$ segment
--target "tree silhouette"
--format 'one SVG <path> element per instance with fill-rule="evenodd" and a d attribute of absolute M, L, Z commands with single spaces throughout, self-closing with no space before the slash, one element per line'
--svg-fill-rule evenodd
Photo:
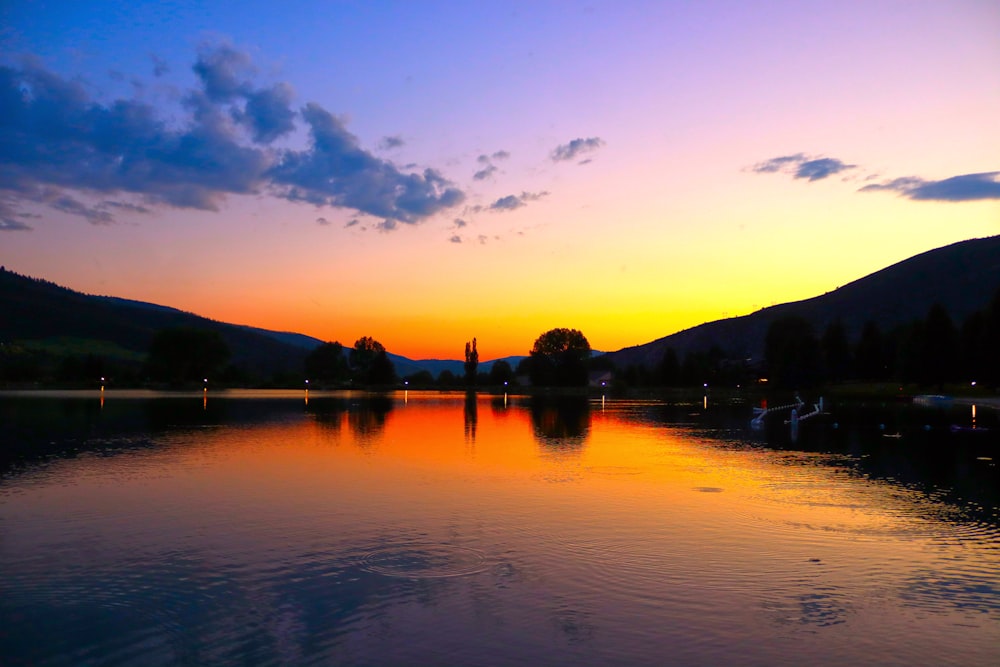
<path fill-rule="evenodd" d="M 477 371 L 479 360 L 476 337 L 470 342 L 465 343 L 465 361 L 464 365 L 465 375 L 465 381 L 468 386 L 472 386 L 476 383 Z"/>
<path fill-rule="evenodd" d="M 322 383 L 336 383 L 348 379 L 349 371 L 343 347 L 339 342 L 326 342 L 314 349 L 306 358 L 304 364 L 307 377 L 314 381 Z"/>
<path fill-rule="evenodd" d="M 958 362 L 957 349 L 958 336 L 950 316 L 941 304 L 935 303 L 929 310 L 923 325 L 922 347 L 920 357 L 920 380 L 942 387 L 945 381 L 952 379 Z"/>
<path fill-rule="evenodd" d="M 821 346 L 825 376 L 832 381 L 837 382 L 845 379 L 851 375 L 851 349 L 843 323 L 838 319 L 828 324 L 821 339 Z"/>
<path fill-rule="evenodd" d="M 532 383 L 538 386 L 585 386 L 588 380 L 588 364 L 591 353 L 590 343 L 581 332 L 575 329 L 557 328 L 543 333 L 535 342 L 530 352 L 530 374 Z"/>
<path fill-rule="evenodd" d="M 389 384 L 395 381 L 396 377 L 394 365 L 388 358 L 387 353 L 383 345 L 372 337 L 365 336 L 357 340 L 349 355 L 350 366 L 356 380 L 363 384 Z"/>
<path fill-rule="evenodd" d="M 506 383 L 513 384 L 514 380 L 514 374 L 513 370 L 508 362 L 504 360 L 496 360 L 493 364 L 490 370 L 488 382 L 492 385 L 498 386 Z"/>
<path fill-rule="evenodd" d="M 877 324 L 870 319 L 865 324 L 855 350 L 855 373 L 858 378 L 868 380 L 880 380 L 886 378 L 888 372 L 884 338 Z"/>
<path fill-rule="evenodd" d="M 819 352 L 818 345 L 812 326 L 806 319 L 798 316 L 787 316 L 775 320 L 768 329 L 765 341 L 765 357 L 772 382 L 778 386 L 788 388 L 809 386 L 817 381 L 819 368 L 818 357 Z"/>
<path fill-rule="evenodd" d="M 663 386 L 675 386 L 679 384 L 681 373 L 681 365 L 676 350 L 672 347 L 668 347 L 665 351 L 656 371 L 658 383 Z"/>

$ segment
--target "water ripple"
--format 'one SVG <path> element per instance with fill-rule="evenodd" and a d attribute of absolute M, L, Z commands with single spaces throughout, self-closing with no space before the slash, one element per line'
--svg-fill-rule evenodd
<path fill-rule="evenodd" d="M 481 552 L 472 548 L 442 544 L 428 543 L 421 543 L 398 546 L 388 546 L 365 554 L 361 560 L 361 566 L 367 571 L 387 576 L 417 579 L 425 579 L 455 577 L 479 573 L 487 569 L 486 556 Z"/>

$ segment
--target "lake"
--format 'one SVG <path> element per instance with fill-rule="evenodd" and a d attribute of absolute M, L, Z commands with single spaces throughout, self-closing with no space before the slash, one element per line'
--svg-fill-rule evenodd
<path fill-rule="evenodd" d="M 801 423 L 795 438 L 779 413 L 752 430 L 750 402 L 704 398 L 689 403 L 575 398 L 551 399 L 411 392 L 390 394 L 243 391 L 182 393 L 94 392 L 0 392 L 0 661 L 5 665 L 893 665 L 1000 665 L 1000 427 L 996 408 L 959 404 L 925 407 L 904 403 L 827 405 L 828 413 Z"/>

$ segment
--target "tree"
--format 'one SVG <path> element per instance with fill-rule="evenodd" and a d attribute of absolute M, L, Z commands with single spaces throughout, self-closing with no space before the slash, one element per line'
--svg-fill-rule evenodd
<path fill-rule="evenodd" d="M 888 374 L 884 338 L 878 326 L 873 320 L 868 320 L 862 330 L 861 336 L 855 349 L 855 368 L 857 377 L 864 380 L 881 380 L 886 378 Z"/>
<path fill-rule="evenodd" d="M 216 375 L 229 359 L 230 351 L 222 337 L 217 331 L 187 327 L 178 327 L 159 330 L 151 342 L 146 363 L 147 373 L 151 379 L 176 383 L 199 382 L 206 378 Z"/>
<path fill-rule="evenodd" d="M 363 384 L 390 384 L 396 380 L 395 368 L 388 356 L 384 346 L 379 342 L 371 337 L 366 336 L 357 340 L 349 355 L 349 359 L 352 372 L 357 381 Z"/>
<path fill-rule="evenodd" d="M 940 303 L 935 303 L 930 308 L 923 325 L 923 348 L 921 352 L 921 380 L 942 387 L 945 381 L 950 380 L 955 373 L 958 360 L 957 348 L 958 336 L 952 321 L 945 308 Z"/>
<path fill-rule="evenodd" d="M 326 342 L 314 349 L 305 359 L 305 371 L 308 378 L 321 383 L 335 383 L 347 380 L 349 373 L 343 347 L 339 342 Z"/>
<path fill-rule="evenodd" d="M 825 374 L 828 379 L 835 382 L 842 381 L 851 375 L 851 352 L 845 328 L 839 319 L 828 324 L 822 336 L 821 343 Z"/>
<path fill-rule="evenodd" d="M 819 367 L 818 358 L 819 352 L 818 343 L 811 324 L 804 318 L 797 316 L 787 316 L 775 320 L 769 327 L 765 341 L 765 357 L 771 381 L 777 386 L 788 388 L 808 386 L 817 381 Z"/>
<path fill-rule="evenodd" d="M 513 384 L 514 380 L 514 374 L 513 370 L 508 362 L 504 360 L 496 360 L 493 364 L 490 370 L 488 382 L 492 385 L 497 386 L 507 383 Z"/>
<path fill-rule="evenodd" d="M 656 370 L 658 383 L 662 386 L 677 386 L 680 380 L 681 368 L 680 362 L 676 350 L 672 347 L 668 347 L 664 352 L 663 356 Z"/>
<path fill-rule="evenodd" d="M 477 373 L 477 369 L 479 361 L 479 355 L 477 349 L 477 341 L 474 337 L 470 344 L 468 341 L 465 345 L 465 361 L 464 365 L 465 375 L 465 381 L 468 386 L 472 386 L 476 383 Z"/>
<path fill-rule="evenodd" d="M 433 385 L 435 381 L 433 376 L 430 371 L 423 369 L 419 371 L 404 377 L 404 379 L 410 387 L 427 387 Z"/>
<path fill-rule="evenodd" d="M 557 328 L 544 333 L 536 340 L 530 352 L 530 372 L 532 383 L 538 386 L 586 386 L 588 379 L 588 364 L 591 353 L 590 343 L 581 332 L 575 329 Z"/>
<path fill-rule="evenodd" d="M 984 379 L 993 386 L 1000 386 L 1000 347 L 997 343 L 1000 339 L 1000 288 L 994 294 L 986 310 L 983 341 L 981 352 L 982 371 Z"/>

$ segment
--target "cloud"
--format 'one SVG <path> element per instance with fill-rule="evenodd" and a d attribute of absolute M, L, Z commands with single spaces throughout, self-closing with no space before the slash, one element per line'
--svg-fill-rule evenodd
<path fill-rule="evenodd" d="M 811 159 L 801 153 L 773 158 L 755 165 L 750 169 L 756 173 L 773 173 L 780 172 L 791 173 L 795 179 L 806 179 L 810 181 L 817 181 L 847 170 L 854 169 L 857 165 L 847 164 L 838 159 L 823 157 Z"/>
<path fill-rule="evenodd" d="M 475 172 L 473 176 L 474 180 L 485 180 L 492 177 L 494 173 L 498 172 L 498 168 L 493 164 L 491 160 L 504 160 L 510 158 L 510 153 L 504 150 L 499 150 L 490 155 L 482 154 L 477 157 L 477 162 L 485 167 Z"/>
<path fill-rule="evenodd" d="M 566 144 L 558 146 L 551 152 L 551 159 L 554 161 L 565 161 L 574 159 L 580 154 L 594 151 L 604 145 L 604 141 L 597 137 L 592 137 L 587 139 L 579 138 L 575 139 Z"/>
<path fill-rule="evenodd" d="M 166 110 L 138 98 L 94 99 L 80 82 L 60 77 L 31 59 L 16 67 L 0 66 L 0 193 L 18 209 L 33 201 L 100 223 L 112 222 L 116 213 L 148 211 L 152 205 L 217 211 L 228 195 L 264 194 L 325 207 L 345 208 L 394 222 L 414 223 L 463 201 L 465 194 L 432 168 L 411 174 L 364 149 L 341 121 L 316 103 L 292 109 L 293 89 L 286 83 L 258 86 L 254 81 L 256 71 L 249 56 L 228 45 L 202 46 L 193 67 L 199 85 L 181 94 L 181 108 Z M 292 133 L 300 122 L 308 131 L 308 145 L 298 151 L 273 145 Z M 89 207 L 79 195 L 104 197 L 106 202 Z M 13 228 L 16 216 L 6 216 L 5 228 Z M 139 202 L 115 201 L 132 198 Z"/>
<path fill-rule="evenodd" d="M 110 224 L 113 220 L 113 216 L 105 209 L 99 206 L 90 207 L 77 200 L 71 196 L 66 194 L 59 194 L 51 199 L 48 203 L 54 209 L 67 213 L 83 217 L 93 224 Z"/>
<path fill-rule="evenodd" d="M 468 222 L 460 218 L 456 218 L 453 223 L 456 228 L 462 228 L 467 226 Z"/>
<path fill-rule="evenodd" d="M 205 94 L 212 100 L 218 102 L 230 101 L 235 97 L 244 93 L 250 86 L 249 82 L 239 80 L 244 75 L 253 75 L 254 69 L 249 55 L 239 51 L 226 44 L 215 45 L 205 44 L 201 46 L 193 69 L 203 84 Z"/>
<path fill-rule="evenodd" d="M 38 217 L 33 214 L 25 213 L 18 213 L 6 198 L 0 197 L 0 232 L 7 231 L 31 231 L 32 227 L 18 218 L 24 219 L 31 217 Z"/>
<path fill-rule="evenodd" d="M 846 170 L 853 169 L 856 165 L 845 164 L 839 160 L 832 158 L 818 158 L 820 159 L 808 160 L 803 162 L 798 165 L 794 177 L 798 179 L 805 178 L 811 181 L 821 180 Z"/>
<path fill-rule="evenodd" d="M 996 199 L 1000 199 L 1000 183 L 997 179 L 1000 172 L 984 172 L 956 176 L 936 181 L 930 181 L 916 177 L 904 177 L 877 184 L 872 184 L 862 187 L 859 191 L 863 192 L 878 191 L 892 191 L 912 200 L 957 202 Z"/>
<path fill-rule="evenodd" d="M 0 231 L 31 231 L 32 227 L 16 219 L 0 216 Z"/>
<path fill-rule="evenodd" d="M 99 205 L 104 208 L 112 208 L 134 213 L 151 213 L 150 209 L 146 207 L 128 202 L 104 200 Z"/>
<path fill-rule="evenodd" d="M 451 243 L 455 243 L 458 244 L 462 243 L 462 240 L 460 236 L 456 234 L 457 235 L 452 235 L 449 240 Z"/>
<path fill-rule="evenodd" d="M 360 224 L 360 220 L 356 218 L 349 220 L 344 226 L 345 228 L 349 228 Z"/>
<path fill-rule="evenodd" d="M 786 170 L 789 167 L 794 167 L 807 160 L 803 153 L 797 154 L 773 158 L 755 165 L 750 169 L 756 173 L 774 173 Z"/>
<path fill-rule="evenodd" d="M 169 65 L 166 61 L 154 54 L 149 55 L 153 65 L 153 75 L 158 78 L 171 71 Z"/>
<path fill-rule="evenodd" d="M 380 148 L 388 150 L 398 148 L 404 146 L 405 142 L 403 138 L 397 135 L 392 136 L 385 136 L 379 143 Z"/>
<path fill-rule="evenodd" d="M 489 178 L 499 169 L 495 166 L 491 164 L 483 169 L 474 173 L 473 178 L 476 180 L 484 180 Z"/>
<path fill-rule="evenodd" d="M 342 122 L 320 106 L 310 103 L 302 110 L 301 115 L 310 128 L 311 147 L 303 151 L 288 150 L 281 153 L 278 163 L 266 172 L 276 194 L 291 201 L 305 201 L 313 204 L 355 209 L 390 221 L 412 223 L 463 202 L 465 195 L 433 169 L 425 169 L 422 174 L 410 174 L 402 172 L 390 162 L 380 159 L 360 147 L 356 137 L 347 131 Z"/>
<path fill-rule="evenodd" d="M 955 202 L 1000 199 L 1000 171 L 958 175 L 940 180 L 929 180 L 914 176 L 900 177 L 866 185 L 860 188 L 858 192 L 890 191 L 914 201 L 936 201 Z M 847 170 L 860 169 L 859 165 L 847 164 L 838 159 L 825 157 L 810 158 L 801 153 L 777 157 L 756 164 L 749 169 L 756 173 L 790 173 L 794 178 L 812 181 L 820 180 Z M 864 181 L 872 181 L 877 176 L 870 174 L 861 176 Z"/>
<path fill-rule="evenodd" d="M 328 226 L 332 223 L 329 220 L 324 217 L 319 217 L 316 219 L 316 223 L 322 226 Z"/>
<path fill-rule="evenodd" d="M 538 193 L 521 192 L 521 195 L 509 195 L 496 200 L 488 208 L 493 211 L 509 211 L 514 210 L 526 205 L 529 202 L 538 200 L 549 194 L 546 190 Z"/>
<path fill-rule="evenodd" d="M 286 84 L 280 83 L 268 88 L 247 92 L 245 106 L 242 110 L 234 109 L 233 118 L 251 130 L 254 142 L 269 143 L 291 132 L 294 128 L 295 113 L 291 110 L 292 88 Z"/>

